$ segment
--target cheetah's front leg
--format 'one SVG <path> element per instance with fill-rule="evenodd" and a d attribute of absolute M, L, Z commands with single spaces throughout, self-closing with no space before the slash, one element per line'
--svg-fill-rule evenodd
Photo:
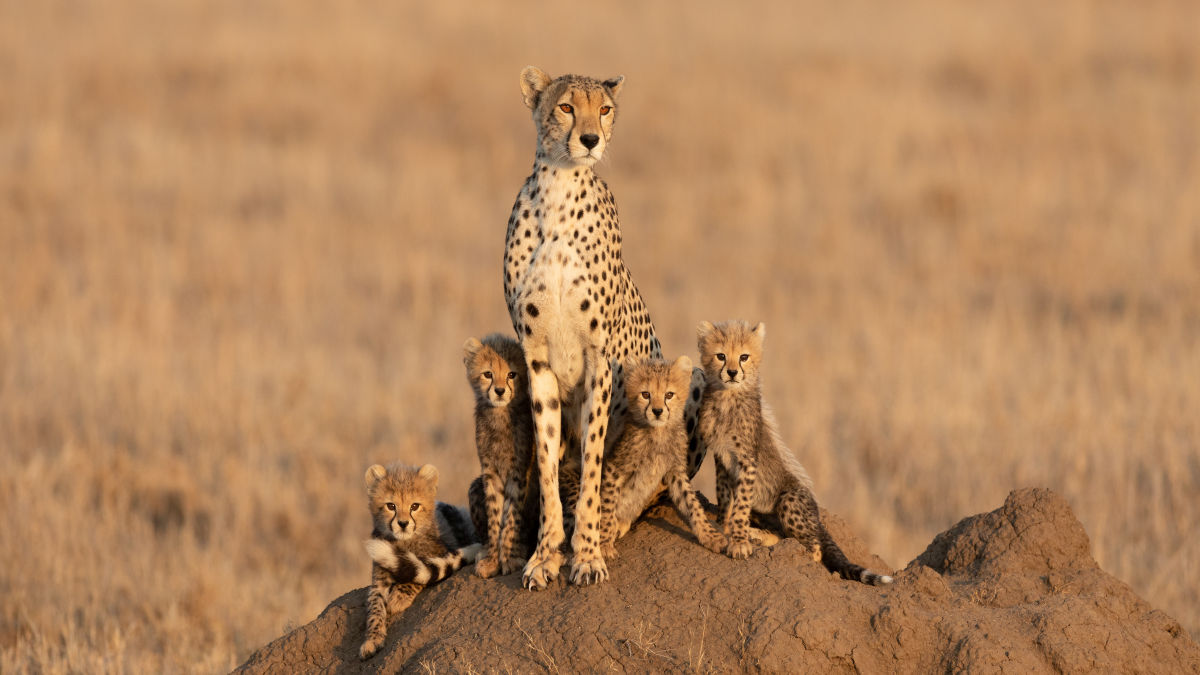
<path fill-rule="evenodd" d="M 738 470 L 734 485 L 733 495 L 725 519 L 725 532 L 729 540 L 726 551 L 729 556 L 736 559 L 745 559 L 753 552 L 753 545 L 750 541 L 750 519 L 752 502 L 757 476 L 757 468 L 755 464 L 738 457 Z"/>
<path fill-rule="evenodd" d="M 686 520 L 702 546 L 716 553 L 720 553 L 724 551 L 727 545 L 726 538 L 712 527 L 705 516 L 703 507 L 685 476 L 683 465 L 676 467 L 667 477 L 671 497 L 677 508 Z"/>
<path fill-rule="evenodd" d="M 488 578 L 494 576 L 499 572 L 501 561 L 502 544 L 501 537 L 501 524 L 505 499 L 501 478 L 493 468 L 488 466 L 482 475 L 482 480 L 484 489 L 487 526 L 487 542 L 486 551 L 476 565 L 476 574 L 482 578 Z"/>
<path fill-rule="evenodd" d="M 606 433 L 610 423 L 609 408 L 613 387 L 612 364 L 602 355 L 590 360 L 593 365 L 584 411 L 587 415 L 581 439 L 583 444 L 580 490 L 576 507 L 575 527 L 572 539 L 573 560 L 571 582 L 580 586 L 608 580 L 608 571 L 600 549 L 599 532 L 600 486 Z"/>
<path fill-rule="evenodd" d="M 530 388 L 535 430 L 535 454 L 538 467 L 541 505 L 538 546 L 524 567 L 523 586 L 530 590 L 542 590 L 557 577 L 562 563 L 562 556 L 558 549 L 564 540 L 562 506 L 559 496 L 558 473 L 561 442 L 561 413 L 558 380 L 549 367 L 547 347 L 543 344 L 536 346 L 525 344 L 530 376 Z"/>

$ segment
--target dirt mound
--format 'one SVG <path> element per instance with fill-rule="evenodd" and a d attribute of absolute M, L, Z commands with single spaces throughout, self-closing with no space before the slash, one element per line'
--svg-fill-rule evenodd
<path fill-rule="evenodd" d="M 1200 648 L 1174 619 L 1147 605 L 1129 587 L 1102 571 L 1090 556 L 1088 537 L 1064 500 L 1047 489 L 1028 489 L 1012 492 L 999 510 L 965 519 L 940 536 L 887 587 L 878 588 L 841 580 L 807 558 L 793 539 L 758 551 L 748 561 L 735 561 L 700 548 L 671 509 L 657 508 L 618 544 L 620 558 L 610 563 L 611 581 L 592 588 L 569 587 L 562 578 L 541 594 L 522 591 L 518 574 L 486 581 L 464 572 L 422 593 L 411 608 L 391 623 L 387 643 L 376 657 L 364 663 L 356 657 L 364 622 L 365 588 L 337 598 L 317 619 L 260 649 L 238 670 L 249 672 L 383 671 L 417 670 L 476 671 L 714 670 L 918 672 L 954 670 L 1015 671 L 1200 672 Z M 837 517 L 824 513 L 828 527 L 851 559 L 885 572 L 892 568 L 868 553 Z"/>

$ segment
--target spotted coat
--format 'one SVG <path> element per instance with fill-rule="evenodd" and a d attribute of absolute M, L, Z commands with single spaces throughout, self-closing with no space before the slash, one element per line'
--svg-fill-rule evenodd
<path fill-rule="evenodd" d="M 571 581 L 580 585 L 607 579 L 607 570 L 599 545 L 599 491 L 603 453 L 619 437 L 626 405 L 621 389 L 623 360 L 631 358 L 661 357 L 661 347 L 645 305 L 623 261 L 617 207 L 609 188 L 591 169 L 610 141 L 623 77 L 603 81 L 569 74 L 555 79 L 530 66 L 521 73 L 521 88 L 537 129 L 537 151 L 532 171 L 516 198 L 507 227 L 504 261 L 504 290 L 509 313 L 527 359 L 535 434 L 534 450 L 541 497 L 538 545 L 523 571 L 523 584 L 529 589 L 541 589 L 557 576 L 562 560 L 559 547 L 564 538 L 562 504 L 558 498 L 558 465 L 566 448 L 578 448 L 580 484 L 571 549 L 573 553 Z M 702 458 L 692 446 L 688 470 L 694 473 Z M 693 383 L 697 402 L 703 385 L 698 372 Z M 689 413 L 689 424 L 695 425 L 695 409 Z"/>
<path fill-rule="evenodd" d="M 781 439 L 773 415 L 762 399 L 760 371 L 766 327 L 760 323 L 753 327 L 743 321 L 730 321 L 715 325 L 703 321 L 698 328 L 698 344 L 707 384 L 701 408 L 699 427 L 700 443 L 715 456 L 719 510 L 723 511 L 725 532 L 729 539 L 727 554 L 734 558 L 747 558 L 752 552 L 754 535 L 750 523 L 751 511 L 778 516 L 784 533 L 799 540 L 815 559 L 843 577 L 874 585 L 890 583 L 892 577 L 875 573 L 849 561 L 823 525 L 809 475 Z"/>

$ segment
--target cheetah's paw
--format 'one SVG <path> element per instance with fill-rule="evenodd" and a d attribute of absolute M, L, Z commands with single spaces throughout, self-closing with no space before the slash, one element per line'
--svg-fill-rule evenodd
<path fill-rule="evenodd" d="M 384 640 L 380 637 L 375 637 L 373 638 L 369 638 L 362 643 L 359 652 L 360 660 L 366 660 L 370 658 L 378 651 Z"/>
<path fill-rule="evenodd" d="M 500 570 L 500 564 L 497 556 L 489 555 L 476 561 L 475 570 L 477 575 L 482 578 L 486 579 L 495 576 Z"/>
<path fill-rule="evenodd" d="M 615 559 L 618 557 L 618 553 L 613 543 L 612 542 L 601 544 L 601 554 L 605 560 Z"/>
<path fill-rule="evenodd" d="M 500 575 L 507 575 L 517 571 L 525 566 L 527 561 L 524 557 L 518 557 L 514 556 L 500 562 Z"/>
<path fill-rule="evenodd" d="M 588 585 L 602 582 L 608 580 L 609 575 L 603 556 L 595 556 L 588 559 L 576 558 L 572 567 L 571 582 L 576 585 Z"/>
<path fill-rule="evenodd" d="M 550 582 L 557 578 L 562 562 L 561 554 L 556 551 L 547 556 L 534 555 L 525 565 L 522 582 L 524 587 L 529 590 L 544 590 Z"/>
<path fill-rule="evenodd" d="M 700 542 L 702 546 L 715 553 L 721 553 L 725 551 L 728 544 L 726 538 L 722 535 L 718 533 L 713 533 L 713 536 L 701 538 Z"/>
<path fill-rule="evenodd" d="M 727 555 L 734 559 L 744 559 L 750 556 L 754 548 L 750 541 L 744 537 L 736 537 L 731 540 L 726 549 Z"/>

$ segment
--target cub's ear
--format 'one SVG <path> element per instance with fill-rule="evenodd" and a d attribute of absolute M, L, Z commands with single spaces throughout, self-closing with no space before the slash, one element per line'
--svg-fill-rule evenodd
<path fill-rule="evenodd" d="M 550 84 L 551 78 L 544 72 L 535 66 L 528 66 L 522 70 L 520 77 L 520 84 L 526 106 L 532 110 L 536 109 L 540 96 Z"/>
<path fill-rule="evenodd" d="M 609 90 L 610 94 L 614 100 L 617 98 L 623 86 L 624 76 L 616 76 L 616 77 L 603 81 L 603 85 Z"/>
<path fill-rule="evenodd" d="M 697 328 L 697 336 L 702 339 L 711 333 L 714 329 L 714 325 L 708 321 L 701 321 Z"/>
<path fill-rule="evenodd" d="M 690 377 L 693 365 L 692 362 L 688 356 L 684 355 L 676 359 L 673 364 L 673 368 L 688 373 Z"/>
<path fill-rule="evenodd" d="M 765 323 L 759 322 L 753 329 L 754 334 L 761 340 L 765 339 L 766 330 L 765 327 Z"/>
<path fill-rule="evenodd" d="M 386 475 L 386 470 L 382 465 L 376 464 L 369 467 L 366 472 L 364 478 L 366 487 L 370 489 Z"/>
<path fill-rule="evenodd" d="M 424 464 L 418 471 L 418 476 L 422 479 L 428 482 L 433 489 L 436 489 L 439 477 L 439 473 L 437 468 L 430 464 Z"/>
<path fill-rule="evenodd" d="M 467 339 L 463 346 L 464 356 L 464 362 L 468 362 L 483 346 L 480 340 L 473 337 Z"/>

